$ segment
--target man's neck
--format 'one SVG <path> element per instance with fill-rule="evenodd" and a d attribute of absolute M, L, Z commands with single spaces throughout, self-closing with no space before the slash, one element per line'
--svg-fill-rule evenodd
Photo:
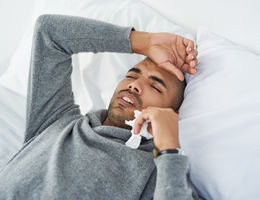
<path fill-rule="evenodd" d="M 107 126 L 113 126 L 113 125 L 107 116 L 106 118 L 103 122 L 102 125 Z"/>
<path fill-rule="evenodd" d="M 127 129 L 131 130 L 133 128 L 131 126 L 124 124 L 120 126 L 120 125 L 113 124 L 109 119 L 107 116 L 106 118 L 103 122 L 102 125 L 105 126 L 113 126 Z"/>

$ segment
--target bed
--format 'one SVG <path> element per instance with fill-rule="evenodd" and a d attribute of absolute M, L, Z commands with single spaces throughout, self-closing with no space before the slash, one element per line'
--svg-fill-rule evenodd
<path fill-rule="evenodd" d="M 260 81 L 259 77 L 260 71 L 260 29 L 258 25 L 260 4 L 257 0 L 245 1 L 225 0 L 215 1 L 186 1 L 166 0 L 162 1 L 150 0 L 128 0 L 124 1 L 116 0 L 109 1 L 101 0 L 54 0 L 29 0 L 20 5 L 16 13 L 8 12 L 4 9 L 13 7 L 18 1 L 9 3 L 1 8 L 1 17 L 4 24 L 17 23 L 17 25 L 6 29 L 1 38 L 6 38 L 2 42 L 1 50 L 0 70 L 0 169 L 21 148 L 25 121 L 25 109 L 27 82 L 30 59 L 31 42 L 35 20 L 42 14 L 61 14 L 82 16 L 102 20 L 124 26 L 133 26 L 138 30 L 154 32 L 172 32 L 194 40 L 199 54 L 199 63 L 197 73 L 193 76 L 186 74 L 187 86 L 185 90 L 185 98 L 179 112 L 180 142 L 190 161 L 189 176 L 201 195 L 206 199 L 227 199 L 231 200 L 246 199 L 254 200 L 259 198 L 260 161 L 259 157 L 260 149 L 260 94 L 259 89 Z M 141 60 L 144 56 L 112 53 L 93 54 L 89 53 L 81 53 L 73 56 L 73 66 L 72 81 L 75 100 L 79 105 L 82 113 L 107 107 L 115 86 L 129 68 Z M 10 23 L 2 19 L 11 19 Z M 106 80 L 106 76 L 111 76 L 110 80 Z"/>

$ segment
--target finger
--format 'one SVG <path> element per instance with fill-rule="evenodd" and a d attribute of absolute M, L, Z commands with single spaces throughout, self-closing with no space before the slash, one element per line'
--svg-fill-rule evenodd
<path fill-rule="evenodd" d="M 180 69 L 179 69 L 175 66 L 170 63 L 171 62 L 168 62 L 164 63 L 158 66 L 168 71 L 172 74 L 176 76 L 180 81 L 183 81 L 184 80 L 184 76 Z"/>
<path fill-rule="evenodd" d="M 184 60 L 188 63 L 189 63 L 193 60 L 196 59 L 196 58 L 198 54 L 197 50 L 194 49 L 186 56 L 186 60 Z"/>
<path fill-rule="evenodd" d="M 189 66 L 186 62 L 182 67 L 182 70 L 187 73 L 191 74 L 195 74 L 196 73 L 196 69 L 194 67 L 190 67 L 190 64 Z"/>
<path fill-rule="evenodd" d="M 143 124 L 146 120 L 149 120 L 149 116 L 148 113 L 142 111 L 142 112 L 137 118 L 135 121 L 133 129 L 134 134 L 139 134 Z"/>
<path fill-rule="evenodd" d="M 198 59 L 194 59 L 196 60 L 191 61 L 189 65 L 191 66 L 189 67 L 196 67 L 198 63 Z"/>
<path fill-rule="evenodd" d="M 196 57 L 198 56 L 198 51 L 195 49 L 194 48 L 191 52 L 191 54 L 195 55 L 193 56 Z"/>
<path fill-rule="evenodd" d="M 194 42 L 193 41 L 186 38 L 185 37 L 183 41 L 186 47 L 186 51 L 188 55 L 194 48 Z"/>

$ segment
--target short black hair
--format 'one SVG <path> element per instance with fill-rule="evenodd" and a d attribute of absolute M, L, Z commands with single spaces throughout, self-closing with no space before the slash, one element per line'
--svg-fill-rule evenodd
<path fill-rule="evenodd" d="M 172 108 L 174 111 L 178 111 L 184 99 L 184 93 L 186 85 L 186 82 L 184 78 L 184 81 L 180 81 L 179 79 L 175 79 L 174 81 L 175 87 L 176 92 L 174 100 L 172 107 Z"/>

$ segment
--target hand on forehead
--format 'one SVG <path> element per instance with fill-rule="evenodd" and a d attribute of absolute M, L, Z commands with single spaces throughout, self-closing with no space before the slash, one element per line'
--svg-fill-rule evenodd
<path fill-rule="evenodd" d="M 134 71 L 140 74 L 153 75 L 157 75 L 164 79 L 172 81 L 173 80 L 177 80 L 178 82 L 178 79 L 175 74 L 170 73 L 170 72 L 165 69 L 160 67 L 149 58 L 147 57 L 145 58 L 134 66 L 128 71 Z"/>

